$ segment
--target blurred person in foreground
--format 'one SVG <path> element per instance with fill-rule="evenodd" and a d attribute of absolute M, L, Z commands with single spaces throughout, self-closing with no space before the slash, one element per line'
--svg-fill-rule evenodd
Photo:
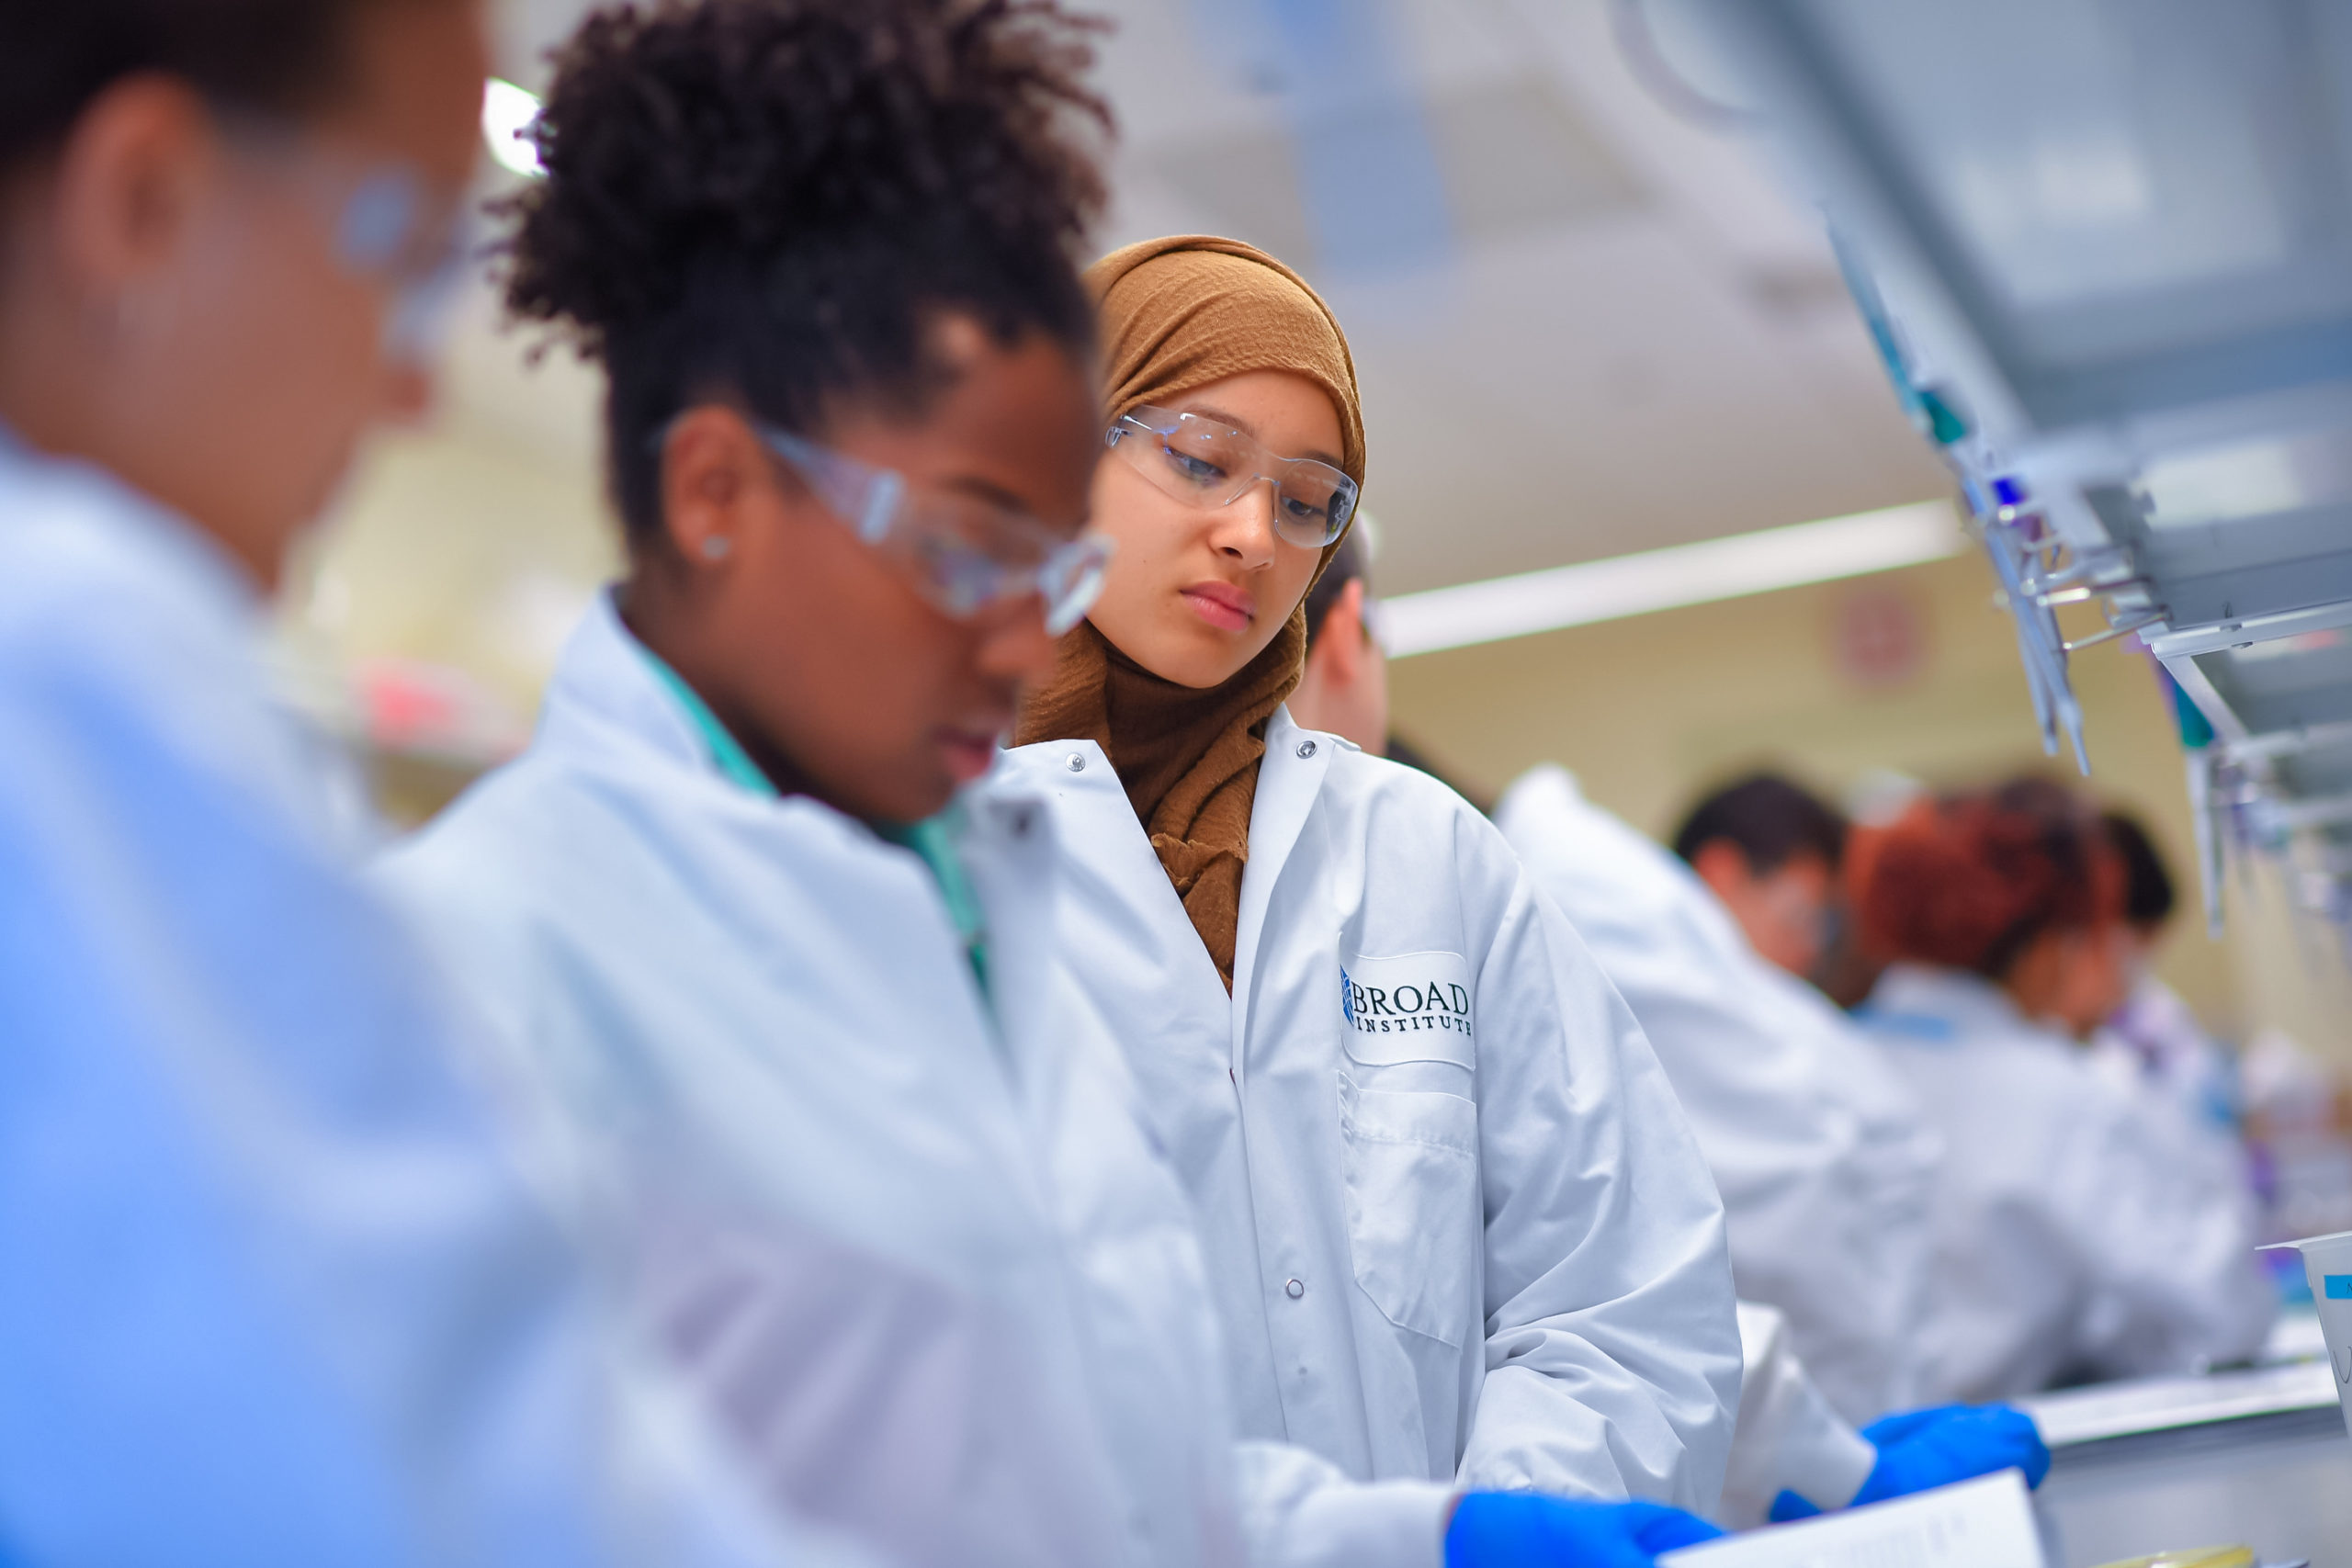
<path fill-rule="evenodd" d="M 2081 1043 L 2121 1004 L 2131 984 L 2124 871 L 2108 831 L 2089 807 L 2062 784 L 2030 777 L 1995 787 L 1921 799 L 1888 826 L 1858 829 L 1848 860 L 1863 940 L 1892 962 L 1862 1012 L 1943 1131 L 1948 1156 L 1935 1206 L 1933 1288 L 1920 1339 L 1933 1397 L 2010 1398 L 2069 1382 L 2188 1371 L 2245 1358 L 2262 1343 L 2274 1306 L 2232 1191 L 2179 1161 L 2128 1097 L 2102 1077 Z"/>
<path fill-rule="evenodd" d="M 463 0 L 12 0 L 0 9 L 0 1558 L 27 1562 L 561 1563 L 770 1560 L 767 1533 L 697 1460 L 692 1421 L 621 1357 L 591 1259 L 543 1206 L 461 1061 L 417 954 L 350 875 L 306 747 L 270 696 L 258 652 L 288 541 L 334 493 L 366 429 L 422 401 L 417 329 L 453 262 L 457 215 L 476 162 L 486 59 L 479 7 Z"/>
<path fill-rule="evenodd" d="M 1908 1089 L 1856 1026 L 1801 980 L 1759 958 L 1710 888 L 1676 857 L 1585 798 L 1567 772 L 1547 763 L 1522 775 L 1505 795 L 1495 819 L 1543 889 L 1557 900 L 1639 1021 L 1682 1103 L 1724 1197 L 1739 1303 L 1744 1386 L 1719 1523 L 1738 1527 L 1879 1499 L 2016 1464 L 2038 1483 L 2049 1460 L 2029 1419 L 2007 1408 L 1914 1411 L 1917 1370 L 1908 1346 L 1923 1305 L 1928 1269 L 1927 1213 L 1941 1146 Z M 1345 544 L 1310 595 L 1306 672 L 1290 704 L 1300 723 L 1376 747 L 1388 726 L 1387 685 L 1360 555 Z M 1814 825 L 1835 822 L 1835 815 L 1805 796 L 1792 816 Z M 1843 845 L 1819 833 L 1814 853 Z"/>

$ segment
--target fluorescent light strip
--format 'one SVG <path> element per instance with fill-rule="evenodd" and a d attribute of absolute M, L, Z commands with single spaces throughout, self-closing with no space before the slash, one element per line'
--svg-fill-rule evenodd
<path fill-rule="evenodd" d="M 1378 611 L 1382 638 L 1392 658 L 1413 655 L 1864 574 L 1939 559 L 1958 553 L 1964 542 L 1951 504 L 1936 501 L 1770 529 L 1384 599 Z"/>

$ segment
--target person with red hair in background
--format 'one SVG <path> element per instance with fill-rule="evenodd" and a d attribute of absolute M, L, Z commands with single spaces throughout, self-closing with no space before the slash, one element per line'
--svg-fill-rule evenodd
<path fill-rule="evenodd" d="M 2028 777 L 1990 789 L 1922 799 L 1891 825 L 1856 830 L 1846 866 L 1862 940 L 1892 964 L 1860 1012 L 1940 1124 L 1948 1154 L 1933 1211 L 1932 1286 L 1920 1337 L 1930 1396 L 1963 1400 L 2006 1400 L 2069 1382 L 2192 1371 L 2245 1358 L 2262 1343 L 2273 1303 L 2222 1193 L 2168 1163 L 2128 1100 L 2102 1078 L 2079 1043 L 2117 1009 L 2129 987 L 2122 865 L 2095 811 L 2061 784 Z"/>

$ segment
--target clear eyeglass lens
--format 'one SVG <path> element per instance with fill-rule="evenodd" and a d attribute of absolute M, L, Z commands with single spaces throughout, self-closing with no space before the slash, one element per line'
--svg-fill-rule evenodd
<path fill-rule="evenodd" d="M 928 598 L 945 613 L 961 618 L 978 615 L 994 604 L 1035 594 L 1043 601 L 1047 630 L 1058 637 L 1080 620 L 1100 593 L 1109 548 L 1099 537 L 1060 541 L 1019 519 L 980 502 L 951 499 L 901 511 L 889 535 L 894 548 L 905 558 Z"/>
<path fill-rule="evenodd" d="M 1127 453 L 1130 463 L 1169 494 L 1201 505 L 1218 506 L 1232 503 L 1257 483 L 1272 483 L 1275 490 L 1274 531 L 1286 541 L 1307 547 L 1321 547 L 1339 536 L 1352 509 L 1354 486 L 1345 476 L 1319 461 L 1278 459 L 1243 434 L 1190 416 L 1129 416 L 1122 423 L 1117 448 Z"/>
<path fill-rule="evenodd" d="M 408 255 L 424 203 L 419 183 L 403 170 L 384 170 L 367 176 L 355 186 L 344 202 L 336 234 L 340 260 L 352 270 L 369 275 L 390 275 Z"/>

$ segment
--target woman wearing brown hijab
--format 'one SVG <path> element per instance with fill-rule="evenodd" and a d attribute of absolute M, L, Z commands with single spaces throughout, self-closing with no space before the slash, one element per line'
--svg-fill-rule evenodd
<path fill-rule="evenodd" d="M 1122 1033 L 1157 1132 L 1200 1206 L 1244 1435 L 1302 1442 L 1359 1478 L 1412 1477 L 1713 1507 L 1721 1487 L 1740 1371 L 1732 1290 L 1716 1193 L 1645 1042 L 1571 931 L 1483 818 L 1439 783 L 1295 724 L 1281 704 L 1301 674 L 1304 594 L 1349 523 L 1366 459 L 1354 371 L 1340 328 L 1306 283 L 1272 258 L 1235 242 L 1190 236 L 1128 247 L 1091 269 L 1108 361 L 1106 442 L 1092 491 L 1094 524 L 1118 543 L 1104 592 L 1023 712 L 999 781 L 1054 794 L 1067 870 L 1063 944 L 1069 966 Z"/>

